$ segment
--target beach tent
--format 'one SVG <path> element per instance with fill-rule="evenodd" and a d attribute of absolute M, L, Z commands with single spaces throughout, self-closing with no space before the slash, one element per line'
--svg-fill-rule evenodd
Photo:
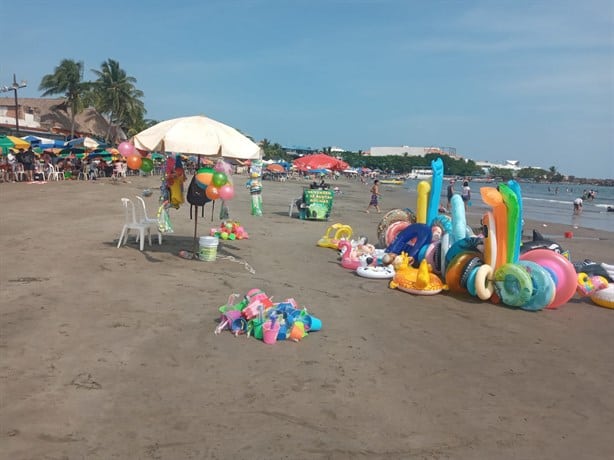
<path fill-rule="evenodd" d="M 293 161 L 293 165 L 303 172 L 311 169 L 327 169 L 341 171 L 350 167 L 347 163 L 334 157 L 324 154 L 315 154 L 309 155 L 297 159 Z"/>

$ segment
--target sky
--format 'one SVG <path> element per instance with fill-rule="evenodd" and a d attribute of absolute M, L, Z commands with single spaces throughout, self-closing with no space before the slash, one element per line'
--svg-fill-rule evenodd
<path fill-rule="evenodd" d="M 145 94 L 146 118 L 160 120 L 202 114 L 232 126 L 258 141 L 266 138 L 283 146 L 334 147 L 355 151 L 385 146 L 453 147 L 462 157 L 495 162 L 518 159 L 522 167 L 535 166 L 581 177 L 614 178 L 614 3 L 610 0 L 493 1 L 331 0 L 224 0 L 132 1 L 22 0 L 12 11 L 21 18 L 13 34 L 6 28 L 0 53 L 0 85 L 11 84 L 14 72 L 19 80 L 27 80 L 28 86 L 18 91 L 20 97 L 41 97 L 38 87 L 43 76 L 52 73 L 63 58 L 84 61 L 84 80 L 94 80 L 92 72 L 109 58 L 117 61 Z"/>

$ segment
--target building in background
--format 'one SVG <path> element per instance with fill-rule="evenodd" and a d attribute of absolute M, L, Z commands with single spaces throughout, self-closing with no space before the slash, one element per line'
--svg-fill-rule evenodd
<path fill-rule="evenodd" d="M 47 98 L 18 98 L 19 108 L 18 112 L 19 136 L 30 134 L 50 138 L 67 138 L 71 132 L 71 120 L 70 109 L 62 98 L 51 99 Z M 109 123 L 104 117 L 90 106 L 75 116 L 75 137 L 92 137 L 102 139 L 108 139 L 112 143 L 117 144 L 126 139 L 125 133 L 118 127 Z M 14 133 L 16 123 L 15 102 L 13 98 L 0 98 L 0 133 Z"/>

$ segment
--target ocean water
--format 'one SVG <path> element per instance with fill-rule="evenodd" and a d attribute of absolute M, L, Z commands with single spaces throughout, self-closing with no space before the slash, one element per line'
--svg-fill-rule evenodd
<path fill-rule="evenodd" d="M 614 212 L 607 212 L 608 205 L 614 207 L 614 187 L 593 187 L 582 185 L 571 185 L 565 184 L 561 185 L 528 183 L 520 183 L 523 200 L 523 218 L 529 220 L 545 223 L 555 223 L 606 231 L 614 232 Z M 482 202 L 479 189 L 484 186 L 495 187 L 496 183 L 488 184 L 475 182 L 471 182 L 472 196 L 470 212 L 484 213 L 491 208 Z M 596 198 L 592 201 L 584 200 L 582 214 L 573 216 L 573 200 L 577 197 L 582 195 L 584 190 L 591 188 L 597 191 Z M 408 180 L 403 186 L 411 191 L 415 191 L 419 180 Z M 442 204 L 447 202 L 445 191 L 447 183 L 444 182 L 442 198 Z M 461 190 L 458 185 L 457 191 Z"/>

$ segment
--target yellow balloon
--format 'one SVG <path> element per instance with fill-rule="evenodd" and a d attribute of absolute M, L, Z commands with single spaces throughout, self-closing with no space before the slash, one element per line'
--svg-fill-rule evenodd
<path fill-rule="evenodd" d="M 428 198 L 431 188 L 431 184 L 427 181 L 420 181 L 417 187 L 417 204 L 416 221 L 417 223 L 426 224 L 427 214 Z"/>

